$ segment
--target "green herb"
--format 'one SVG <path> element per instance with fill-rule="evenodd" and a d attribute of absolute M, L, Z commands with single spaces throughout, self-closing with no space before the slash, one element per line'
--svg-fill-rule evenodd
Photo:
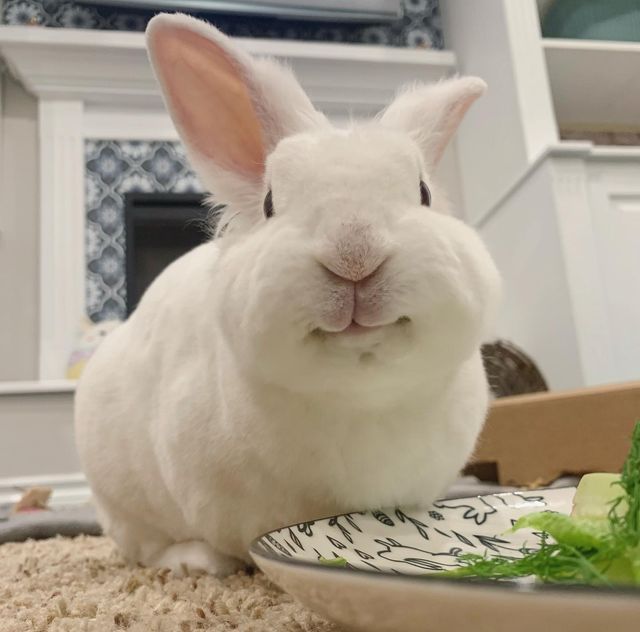
<path fill-rule="evenodd" d="M 459 556 L 463 565 L 458 569 L 441 574 L 452 577 L 472 577 L 488 579 L 505 579 L 529 576 L 534 576 L 545 582 L 566 582 L 599 585 L 627 584 L 640 586 L 640 421 L 633 431 L 630 450 L 620 476 L 596 474 L 583 477 L 577 490 L 573 514 L 569 516 L 547 511 L 530 514 L 521 518 L 513 525 L 512 532 L 524 528 L 532 528 L 543 532 L 539 549 L 532 551 L 523 550 L 520 558 L 466 554 Z M 555 542 L 547 541 L 550 535 Z"/>
<path fill-rule="evenodd" d="M 341 557 L 338 557 L 331 559 L 320 557 L 318 561 L 322 565 L 332 567 L 342 567 L 342 568 L 346 567 L 348 563 L 346 559 Z"/>

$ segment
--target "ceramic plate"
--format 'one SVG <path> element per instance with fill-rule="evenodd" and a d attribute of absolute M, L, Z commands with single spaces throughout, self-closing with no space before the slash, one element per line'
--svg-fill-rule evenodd
<path fill-rule="evenodd" d="M 560 631 L 600 632 L 610 629 L 620 632 L 640 631 L 640 591 L 540 585 L 530 581 L 508 582 L 463 580 L 438 577 L 438 571 L 457 567 L 459 554 L 466 552 L 521 556 L 523 550 L 537 548 L 540 536 L 529 530 L 506 535 L 516 518 L 535 511 L 546 510 L 570 513 L 575 487 L 489 495 L 436 502 L 428 508 L 402 508 L 352 513 L 290 526 L 265 534 L 252 544 L 251 553 L 258 566 L 274 581 L 310 608 L 350 629 L 372 632 L 433 632 L 444 631 L 453 632 Z M 337 558 L 347 559 L 347 568 L 328 566 L 319 560 Z"/>

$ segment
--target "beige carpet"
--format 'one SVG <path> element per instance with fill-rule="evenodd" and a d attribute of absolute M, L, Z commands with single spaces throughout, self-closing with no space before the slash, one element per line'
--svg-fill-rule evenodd
<path fill-rule="evenodd" d="M 0 545 L 0 632 L 94 632 L 125 630 L 130 632 L 251 631 L 316 632 L 338 632 L 336 627 L 314 615 L 281 592 L 260 573 L 254 575 L 238 574 L 221 581 L 206 575 L 178 578 L 168 571 L 127 566 L 108 539 L 101 537 L 80 536 L 72 539 L 61 538 Z"/>

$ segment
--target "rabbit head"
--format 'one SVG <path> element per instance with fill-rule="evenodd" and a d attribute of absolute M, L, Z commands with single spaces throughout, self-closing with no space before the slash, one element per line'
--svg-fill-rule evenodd
<path fill-rule="evenodd" d="M 146 34 L 150 57 L 169 110 L 193 164 L 205 186 L 229 206 L 220 220 L 224 235 L 217 239 L 220 255 L 211 273 L 212 313 L 205 316 L 211 328 L 222 332 L 220 339 L 239 369 L 261 380 L 301 392 L 352 394 L 363 392 L 375 400 L 450 374 L 476 351 L 491 320 L 499 292 L 499 277 L 488 253 L 474 231 L 450 215 L 446 199 L 433 180 L 439 158 L 468 108 L 486 87 L 479 78 L 466 77 L 407 88 L 376 120 L 354 124 L 348 129 L 336 129 L 314 107 L 290 71 L 272 60 L 253 58 L 215 28 L 185 15 L 160 15 L 151 20 Z"/>

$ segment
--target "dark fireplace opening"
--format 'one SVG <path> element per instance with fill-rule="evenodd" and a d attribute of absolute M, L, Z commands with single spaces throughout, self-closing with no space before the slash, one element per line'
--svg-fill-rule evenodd
<path fill-rule="evenodd" d="M 210 234 L 207 222 L 209 211 L 203 204 L 205 196 L 201 194 L 185 193 L 127 193 L 125 197 L 126 308 L 128 316 L 136 307 L 143 293 L 159 273 L 173 261 L 210 238 Z"/>

